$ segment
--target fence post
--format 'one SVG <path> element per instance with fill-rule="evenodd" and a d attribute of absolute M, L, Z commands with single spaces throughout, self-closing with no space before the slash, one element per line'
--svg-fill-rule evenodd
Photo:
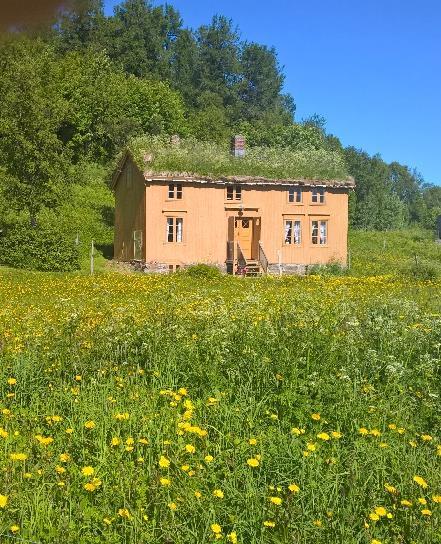
<path fill-rule="evenodd" d="M 94 273 L 94 241 L 93 239 L 91 243 L 90 260 L 90 274 L 93 275 Z"/>

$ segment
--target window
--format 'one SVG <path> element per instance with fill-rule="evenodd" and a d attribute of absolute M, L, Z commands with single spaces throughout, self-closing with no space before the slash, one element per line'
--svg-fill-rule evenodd
<path fill-rule="evenodd" d="M 182 199 L 182 184 L 169 184 L 168 187 L 168 198 L 171 199 Z"/>
<path fill-rule="evenodd" d="M 301 220 L 284 220 L 284 243 L 287 245 L 297 245 L 301 244 Z"/>
<path fill-rule="evenodd" d="M 313 220 L 312 223 L 312 229 L 311 233 L 312 237 L 312 244 L 317 245 L 326 245 L 327 241 L 328 221 L 326 220 Z"/>
<path fill-rule="evenodd" d="M 288 199 L 289 203 L 301 203 L 302 201 L 302 191 L 300 187 L 290 187 L 289 190 L 288 195 Z"/>
<path fill-rule="evenodd" d="M 325 192 L 324 188 L 320 187 L 318 188 L 313 188 L 312 191 L 312 203 L 318 203 L 323 204 L 325 200 Z"/>
<path fill-rule="evenodd" d="M 241 191 L 241 187 L 239 185 L 235 185 L 233 186 L 227 186 L 227 188 L 226 192 L 227 196 L 226 197 L 228 201 L 233 201 L 233 200 L 237 201 L 241 201 L 242 197 Z"/>
<path fill-rule="evenodd" d="M 143 231 L 141 230 L 137 230 L 133 231 L 134 256 L 134 260 L 142 260 L 142 245 Z"/>
<path fill-rule="evenodd" d="M 183 240 L 183 218 L 173 217 L 167 217 L 167 242 L 174 243 L 181 243 Z"/>

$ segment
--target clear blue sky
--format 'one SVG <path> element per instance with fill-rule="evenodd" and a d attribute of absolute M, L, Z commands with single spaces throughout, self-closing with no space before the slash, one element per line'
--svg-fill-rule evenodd
<path fill-rule="evenodd" d="M 216 12 L 230 17 L 239 28 L 243 39 L 275 46 L 286 76 L 285 90 L 294 96 L 297 106 L 296 120 L 317 113 L 327 118 L 327 131 L 339 136 L 344 145 L 353 145 L 373 154 L 379 152 L 388 163 L 395 160 L 418 169 L 429 183 L 441 184 L 441 0 L 222 0 L 170 0 L 171 4 L 180 12 L 186 26 L 194 28 L 207 23 Z M 118 0 L 105 0 L 109 14 Z"/>

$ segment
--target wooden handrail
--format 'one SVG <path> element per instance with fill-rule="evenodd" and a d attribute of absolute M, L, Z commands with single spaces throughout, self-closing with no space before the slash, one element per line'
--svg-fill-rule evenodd
<path fill-rule="evenodd" d="M 239 242 L 237 242 L 237 259 L 238 265 L 243 266 L 243 267 L 247 265 L 247 261 L 243 254 L 243 252 Z"/>
<path fill-rule="evenodd" d="M 262 245 L 260 241 L 259 240 L 258 247 L 258 259 L 261 267 L 264 273 L 267 273 L 269 263 L 267 257 L 265 253 Z"/>

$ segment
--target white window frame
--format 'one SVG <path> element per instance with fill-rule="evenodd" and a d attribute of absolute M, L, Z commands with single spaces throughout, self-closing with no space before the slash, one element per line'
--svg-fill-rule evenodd
<path fill-rule="evenodd" d="M 329 220 L 315 219 L 311 221 L 311 244 L 314 246 L 328 246 L 328 238 L 329 234 L 328 229 Z"/>
<path fill-rule="evenodd" d="M 295 219 L 291 218 L 289 219 L 284 219 L 284 245 L 291 245 L 298 246 L 302 244 L 302 221 L 299 219 Z"/>
<path fill-rule="evenodd" d="M 312 187 L 311 198 L 311 203 L 314 204 L 324 204 L 325 202 L 325 188 L 323 187 L 314 187 L 313 189 Z"/>
<path fill-rule="evenodd" d="M 183 196 L 183 188 L 182 183 L 169 183 L 167 189 L 168 200 L 182 200 Z"/>
<path fill-rule="evenodd" d="M 241 185 L 227 185 L 226 189 L 225 200 L 229 202 L 238 202 L 242 201 L 242 189 Z"/>
<path fill-rule="evenodd" d="M 183 243 L 183 221 L 184 223 L 183 217 L 171 216 L 166 216 L 166 243 Z"/>
<path fill-rule="evenodd" d="M 303 200 L 303 192 L 301 187 L 297 186 L 293 186 L 288 189 L 288 202 L 291 204 L 302 204 Z"/>

